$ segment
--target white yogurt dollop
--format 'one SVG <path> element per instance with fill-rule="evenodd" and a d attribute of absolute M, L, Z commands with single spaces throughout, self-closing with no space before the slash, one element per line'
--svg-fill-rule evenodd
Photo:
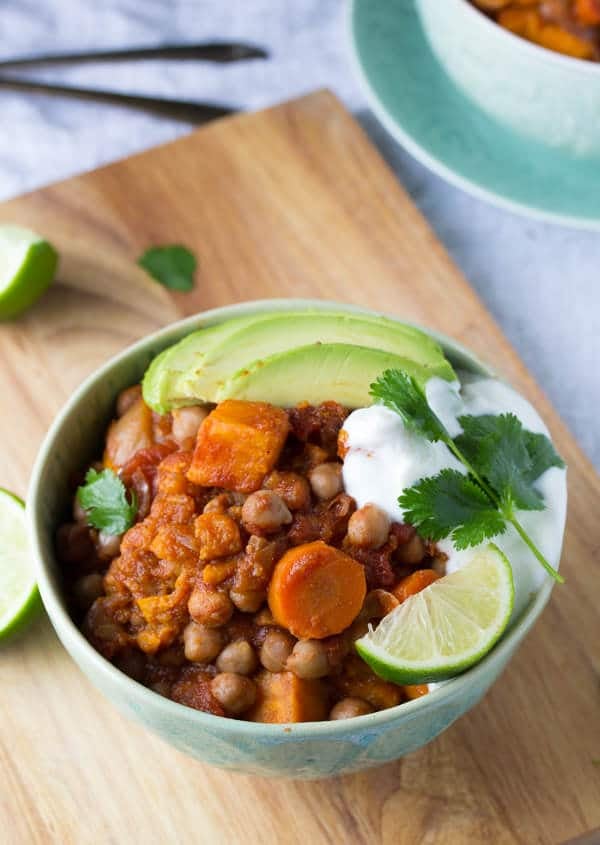
<path fill-rule="evenodd" d="M 393 521 L 403 522 L 403 512 L 397 501 L 402 492 L 422 478 L 437 474 L 442 468 L 464 469 L 443 443 L 431 443 L 418 434 L 408 431 L 397 414 L 379 405 L 353 411 L 344 423 L 347 452 L 344 460 L 343 477 L 346 492 L 355 499 L 359 507 L 371 502 L 385 511 Z M 548 434 L 546 427 L 534 408 L 508 385 L 493 379 L 463 373 L 460 386 L 435 377 L 428 382 L 426 392 L 429 403 L 454 438 L 461 430 L 457 418 L 462 415 L 500 414 L 511 411 L 519 418 L 525 428 L 533 432 Z M 546 507 L 543 511 L 519 511 L 519 521 L 552 566 L 557 567 L 560 559 L 566 514 L 566 470 L 552 467 L 536 481 L 535 486 L 543 496 Z M 518 616 L 548 576 L 513 527 L 509 526 L 506 532 L 493 540 L 506 555 L 512 566 L 515 588 L 513 619 Z M 475 549 L 457 550 L 450 539 L 437 543 L 441 550 L 448 555 L 447 572 L 453 572 L 472 559 Z"/>

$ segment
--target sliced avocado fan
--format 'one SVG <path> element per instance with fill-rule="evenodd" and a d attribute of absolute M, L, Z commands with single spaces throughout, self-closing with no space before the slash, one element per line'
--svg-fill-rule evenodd
<path fill-rule="evenodd" d="M 347 344 L 313 344 L 308 346 L 300 347 L 262 359 L 241 370 L 225 383 L 216 396 L 217 403 L 229 397 L 251 401 L 264 401 L 282 407 L 289 407 L 303 401 L 315 405 L 332 399 L 349 408 L 359 408 L 372 404 L 373 400 L 369 393 L 370 386 L 385 369 L 398 368 L 413 376 L 422 387 L 433 376 L 446 377 L 446 367 L 438 365 L 423 365 L 406 358 L 378 349 Z"/>
<path fill-rule="evenodd" d="M 253 317 L 230 319 L 220 324 L 195 331 L 174 345 L 163 350 L 151 363 L 143 378 L 143 395 L 145 403 L 159 413 L 165 413 L 173 408 L 211 400 L 205 397 L 187 396 L 176 396 L 173 389 L 178 380 L 189 373 L 201 371 L 204 361 L 210 350 L 239 329 L 241 325 L 248 323 Z"/>
<path fill-rule="evenodd" d="M 454 372 L 436 341 L 417 328 L 380 317 L 340 312 L 308 311 L 304 312 L 279 312 L 232 319 L 216 326 L 194 332 L 162 353 L 153 361 L 144 378 L 143 388 L 145 401 L 158 412 L 163 413 L 173 408 L 201 402 L 219 401 L 229 395 L 228 390 L 239 390 L 245 374 L 249 374 L 273 359 L 305 349 L 305 353 L 318 344 L 336 345 L 361 349 L 363 357 L 365 350 L 389 353 L 388 362 L 374 376 L 388 365 L 410 369 L 418 380 L 424 382 L 433 374 L 450 381 L 456 378 Z M 365 382 L 360 365 L 360 357 L 351 354 L 349 366 L 356 367 L 354 381 L 364 386 L 363 395 L 368 395 L 369 382 Z M 312 380 L 314 373 L 307 371 L 314 365 L 307 362 L 304 383 Z M 309 396 L 299 396 L 290 400 L 289 405 L 305 399 L 312 402 Z M 342 401 L 332 390 L 331 384 L 327 398 Z M 287 378 L 277 368 L 278 378 Z M 266 395 L 258 398 L 273 402 Z"/>

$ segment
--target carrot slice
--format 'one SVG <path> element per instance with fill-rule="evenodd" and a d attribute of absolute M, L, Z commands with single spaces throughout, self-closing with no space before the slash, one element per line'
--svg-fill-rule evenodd
<path fill-rule="evenodd" d="M 400 580 L 392 590 L 392 592 L 401 604 L 404 601 L 410 596 L 415 594 L 427 587 L 440 577 L 438 573 L 432 569 L 422 569 L 414 572 Z"/>
<path fill-rule="evenodd" d="M 366 582 L 363 566 L 344 553 L 318 540 L 289 549 L 276 565 L 269 589 L 269 606 L 277 623 L 286 628 L 297 637 L 319 639 L 339 633 L 349 626 L 360 612 L 366 593 Z"/>
<path fill-rule="evenodd" d="M 217 586 L 235 573 L 237 566 L 237 560 L 233 557 L 232 559 L 221 562 L 207 564 L 202 571 L 202 578 L 205 583 L 212 586 Z"/>

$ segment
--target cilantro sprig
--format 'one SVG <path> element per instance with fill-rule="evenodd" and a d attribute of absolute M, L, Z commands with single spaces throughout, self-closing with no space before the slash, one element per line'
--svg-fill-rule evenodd
<path fill-rule="evenodd" d="M 86 512 L 88 524 L 97 529 L 113 535 L 119 535 L 126 531 L 134 523 L 138 508 L 137 498 L 133 490 L 127 497 L 127 491 L 124 484 L 112 470 L 106 469 L 99 471 L 92 468 L 87 472 L 84 485 L 80 486 L 77 491 L 77 499 Z"/>
<path fill-rule="evenodd" d="M 451 537 L 456 547 L 462 549 L 476 545 L 505 531 L 507 524 L 511 524 L 542 566 L 556 581 L 563 583 L 564 579 L 549 563 L 520 523 L 515 512 L 519 510 L 541 510 L 545 507 L 543 499 L 533 482 L 549 467 L 563 467 L 564 463 L 546 436 L 527 431 L 514 414 L 463 416 L 458 419 L 463 433 L 453 439 L 443 423 L 430 407 L 423 390 L 413 377 L 399 370 L 386 370 L 371 386 L 370 392 L 375 399 L 401 416 L 407 428 L 422 435 L 431 442 L 443 442 L 466 470 L 466 474 L 454 469 L 445 469 L 436 475 L 422 479 L 402 493 L 398 500 L 405 513 L 407 521 L 419 528 L 425 536 L 435 540 Z"/>
<path fill-rule="evenodd" d="M 194 278 L 197 266 L 197 261 L 195 255 L 183 245 L 176 244 L 174 245 L 157 246 L 146 250 L 138 260 L 138 264 L 156 281 L 169 289 L 185 292 L 191 291 L 194 286 Z"/>

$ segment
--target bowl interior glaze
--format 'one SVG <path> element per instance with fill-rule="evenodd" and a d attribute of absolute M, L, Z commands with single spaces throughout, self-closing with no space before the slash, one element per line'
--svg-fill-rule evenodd
<path fill-rule="evenodd" d="M 426 36 L 437 59 L 455 84 L 484 112 L 519 135 L 554 149 L 569 153 L 575 158 L 600 158 L 600 64 L 563 55 L 532 43 L 498 25 L 466 0 L 416 0 L 416 5 Z"/>

